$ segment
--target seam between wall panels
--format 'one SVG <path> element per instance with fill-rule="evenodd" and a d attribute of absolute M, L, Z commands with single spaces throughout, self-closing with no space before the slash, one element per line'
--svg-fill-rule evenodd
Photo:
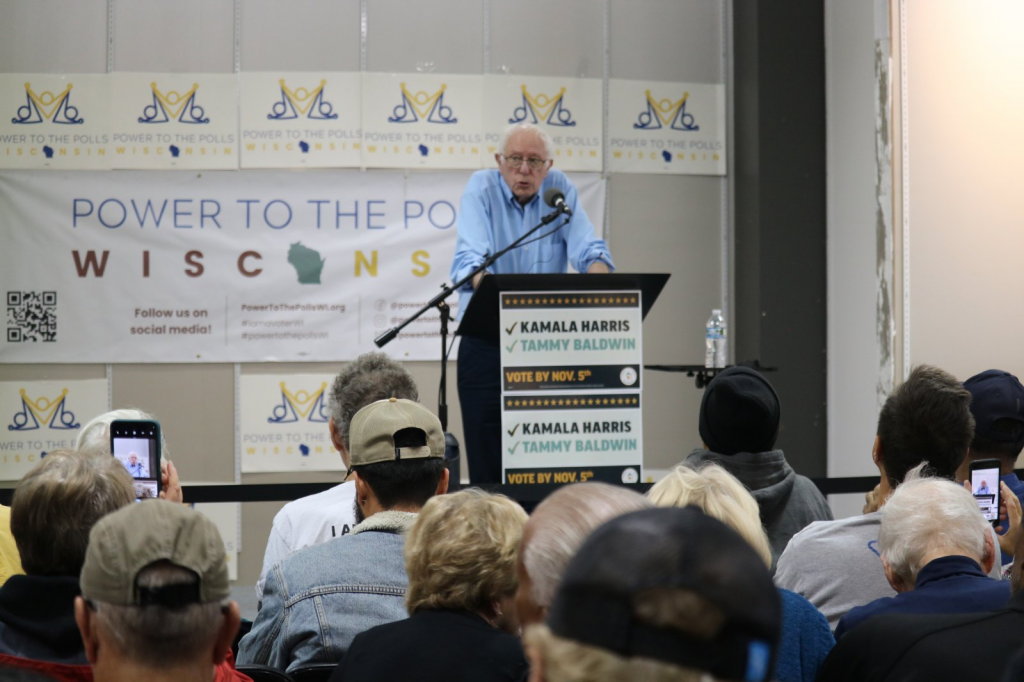
<path fill-rule="evenodd" d="M 234 481 L 237 485 L 241 483 L 241 422 L 240 389 L 241 367 L 241 363 L 234 363 L 233 375 L 234 393 L 234 421 L 235 425 L 234 432 Z"/>
<path fill-rule="evenodd" d="M 490 53 L 491 43 L 490 20 L 491 4 L 490 0 L 483 0 L 483 72 L 485 76 L 490 74 Z"/>
<path fill-rule="evenodd" d="M 108 74 L 113 72 L 114 66 L 114 57 L 115 53 L 114 49 L 115 23 L 114 25 L 115 5 L 115 0 L 107 0 L 107 65 L 106 70 Z"/>
<path fill-rule="evenodd" d="M 602 177 L 605 183 L 604 190 L 604 212 L 602 230 L 602 236 L 609 248 L 611 244 L 610 211 L 610 186 L 608 170 L 609 130 L 609 106 L 611 31 L 611 0 L 603 0 L 603 66 L 602 99 Z"/>
<path fill-rule="evenodd" d="M 727 168 L 725 177 L 720 179 L 720 229 L 721 233 L 720 254 L 720 275 L 721 293 L 720 303 L 725 319 L 729 321 L 730 309 L 729 300 L 731 288 L 729 262 L 730 264 L 731 238 L 729 224 L 730 219 L 729 200 L 729 188 L 731 181 L 731 170 L 728 166 L 729 154 L 727 153 Z M 720 80 L 725 84 L 726 94 L 726 114 L 727 118 L 726 133 L 730 132 L 728 123 L 732 118 L 729 113 L 731 102 L 729 76 L 729 55 L 731 51 L 729 36 L 730 0 L 721 0 L 720 26 L 721 30 L 720 71 Z M 727 344 L 727 360 L 735 360 L 734 344 Z M 733 148 L 733 140 L 729 139 L 729 149 Z"/>
<path fill-rule="evenodd" d="M 910 181 L 909 119 L 908 72 L 908 55 L 906 22 L 906 0 L 900 0 L 900 56 L 901 124 L 901 163 L 902 177 L 901 181 L 902 209 L 902 253 L 903 343 L 902 374 L 904 380 L 908 377 L 911 365 L 910 340 L 911 336 L 910 297 Z"/>
<path fill-rule="evenodd" d="M 368 21 L 368 9 L 367 4 L 368 0 L 360 0 L 360 73 L 364 75 L 367 69 Z M 365 173 L 367 169 L 361 152 L 360 172 Z M 362 126 L 362 113 L 361 115 L 361 128 Z M 362 76 L 361 78 L 361 88 L 362 86 Z"/>

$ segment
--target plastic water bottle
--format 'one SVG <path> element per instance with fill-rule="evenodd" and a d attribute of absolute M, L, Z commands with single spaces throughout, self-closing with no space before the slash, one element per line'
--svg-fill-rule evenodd
<path fill-rule="evenodd" d="M 713 309 L 711 316 L 706 324 L 706 343 L 705 368 L 724 368 L 726 364 L 726 326 L 721 309 Z"/>

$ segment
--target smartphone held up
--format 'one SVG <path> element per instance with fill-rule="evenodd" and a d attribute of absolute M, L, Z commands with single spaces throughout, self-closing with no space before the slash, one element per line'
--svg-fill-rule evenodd
<path fill-rule="evenodd" d="M 114 457 L 123 464 L 134 480 L 136 500 L 153 499 L 158 498 L 161 489 L 160 448 L 160 425 L 154 420 L 114 420 L 110 426 L 111 450 Z"/>

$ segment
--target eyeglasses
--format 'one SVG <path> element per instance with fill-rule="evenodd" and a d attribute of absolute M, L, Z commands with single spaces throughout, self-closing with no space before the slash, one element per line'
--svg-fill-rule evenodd
<path fill-rule="evenodd" d="M 544 167 L 548 162 L 547 160 L 538 158 L 525 158 L 517 155 L 511 156 L 506 156 L 502 155 L 506 166 L 511 169 L 520 169 L 525 160 L 531 170 L 537 171 Z"/>

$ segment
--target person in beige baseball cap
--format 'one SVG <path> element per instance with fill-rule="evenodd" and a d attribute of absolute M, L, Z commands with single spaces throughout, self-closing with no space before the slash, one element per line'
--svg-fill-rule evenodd
<path fill-rule="evenodd" d="M 392 398 L 372 403 L 357 412 L 350 424 L 350 452 L 356 490 L 355 511 L 357 524 L 350 534 L 292 553 L 267 574 L 263 602 L 252 629 L 239 643 L 239 663 L 268 665 L 288 670 L 314 663 L 337 663 L 356 635 L 372 627 L 406 618 L 405 595 L 408 584 L 403 555 L 404 534 L 417 518 L 419 510 L 431 497 L 447 492 L 448 473 L 444 466 L 445 441 L 439 420 L 426 407 L 409 400 Z"/>
<path fill-rule="evenodd" d="M 194 682 L 249 679 L 225 664 L 241 619 L 238 604 L 228 601 L 229 591 L 227 557 L 224 544 L 213 522 L 186 506 L 161 500 L 152 500 L 130 505 L 101 519 L 92 529 L 80 580 L 82 595 L 75 600 L 75 616 L 96 682 L 116 682 L 131 680 Z"/>

